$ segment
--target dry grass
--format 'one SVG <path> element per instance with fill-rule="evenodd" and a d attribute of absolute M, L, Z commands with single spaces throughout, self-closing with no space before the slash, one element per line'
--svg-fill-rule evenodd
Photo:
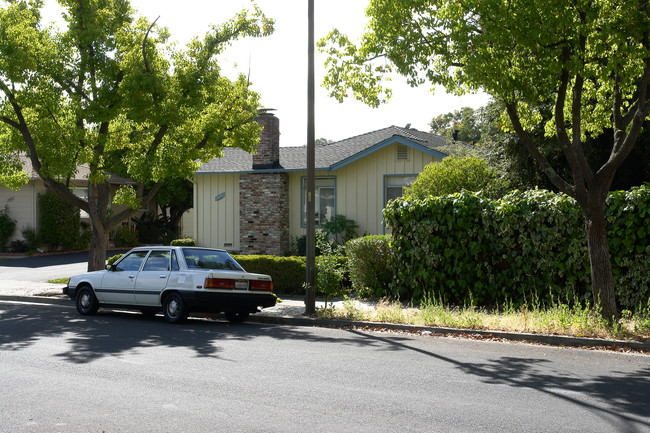
<path fill-rule="evenodd" d="M 419 308 L 410 308 L 395 302 L 383 301 L 372 307 L 355 301 L 347 300 L 334 307 L 319 309 L 317 314 L 321 317 L 360 320 L 364 321 L 459 328 L 561 335 L 598 338 L 623 339 L 640 341 L 650 339 L 650 313 L 646 311 L 634 316 L 628 312 L 624 312 L 623 318 L 616 323 L 610 324 L 599 315 L 589 308 L 572 307 L 562 304 L 546 309 L 507 309 L 496 313 L 473 307 L 459 308 L 451 308 L 440 305 L 426 305 Z"/>

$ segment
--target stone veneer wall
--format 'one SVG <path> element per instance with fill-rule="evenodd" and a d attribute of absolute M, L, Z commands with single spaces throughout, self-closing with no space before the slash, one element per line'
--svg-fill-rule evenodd
<path fill-rule="evenodd" d="M 290 248 L 289 221 L 288 177 L 286 173 L 252 173 L 250 174 L 241 174 L 239 182 L 240 190 L 240 248 L 242 254 L 257 254 L 284 255 L 288 253 Z"/>

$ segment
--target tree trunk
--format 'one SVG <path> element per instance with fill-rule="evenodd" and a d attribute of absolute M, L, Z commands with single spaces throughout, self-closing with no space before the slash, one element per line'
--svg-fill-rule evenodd
<path fill-rule="evenodd" d="M 604 202 L 601 209 L 590 209 L 585 214 L 585 225 L 587 236 L 589 257 L 590 261 L 592 289 L 594 304 L 601 307 L 601 313 L 606 320 L 619 319 L 619 311 L 616 303 L 613 274 L 606 232 L 606 223 L 604 213 Z"/>
<path fill-rule="evenodd" d="M 101 270 L 105 268 L 106 256 L 106 252 L 108 245 L 108 236 L 109 230 L 105 228 L 102 224 L 93 224 L 92 236 L 89 249 L 88 266 L 88 271 Z"/>

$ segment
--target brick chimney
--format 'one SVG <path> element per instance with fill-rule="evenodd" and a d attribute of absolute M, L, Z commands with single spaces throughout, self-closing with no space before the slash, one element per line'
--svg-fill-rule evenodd
<path fill-rule="evenodd" d="M 253 155 L 253 169 L 270 169 L 280 167 L 279 156 L 279 119 L 272 113 L 273 109 L 260 109 L 255 119 L 263 129 L 260 135 L 260 141 L 257 153 Z"/>

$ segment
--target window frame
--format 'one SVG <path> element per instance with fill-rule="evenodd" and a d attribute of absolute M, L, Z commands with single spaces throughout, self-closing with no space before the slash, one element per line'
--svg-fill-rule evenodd
<path fill-rule="evenodd" d="M 337 214 L 337 181 L 336 176 L 315 176 L 315 196 L 316 211 L 320 216 L 316 222 L 316 227 L 321 227 L 325 223 L 320 221 L 321 219 L 319 210 L 320 206 L 320 199 L 319 188 L 331 188 L 333 191 L 332 203 L 333 203 L 331 215 L 330 214 L 328 220 Z M 302 175 L 301 180 L 300 198 L 301 196 L 300 217 L 300 225 L 303 229 L 307 227 L 307 222 L 306 207 L 307 201 L 306 199 L 307 177 Z M 318 186 L 318 180 L 331 180 L 332 185 L 328 185 Z"/>

